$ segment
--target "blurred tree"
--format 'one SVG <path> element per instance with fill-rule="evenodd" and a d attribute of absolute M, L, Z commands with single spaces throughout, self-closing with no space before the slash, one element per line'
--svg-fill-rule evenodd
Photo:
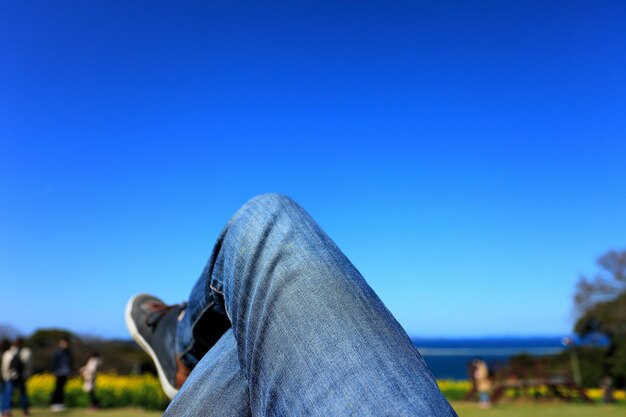
<path fill-rule="evenodd" d="M 69 331 L 61 329 L 37 329 L 31 336 L 26 339 L 26 343 L 33 351 L 34 372 L 38 373 L 41 372 L 49 371 L 51 358 L 53 353 L 58 347 L 59 341 L 64 337 L 69 338 L 74 345 L 77 338 Z M 73 345 L 72 348 L 75 350 Z"/>
<path fill-rule="evenodd" d="M 9 324 L 5 323 L 0 323 L 0 339 L 7 339 L 12 340 L 16 337 L 20 335 L 20 332 L 13 326 Z"/>
<path fill-rule="evenodd" d="M 509 358 L 508 365 L 503 374 L 498 376 L 503 380 L 509 378 L 513 375 L 519 379 L 549 378 L 561 375 L 571 377 L 571 359 L 569 351 L 563 351 L 555 355 L 535 356 L 522 353 Z M 582 385 L 589 388 L 598 386 L 598 382 L 602 379 L 605 374 L 603 367 L 608 347 L 588 346 L 577 346 L 570 349 L 576 349 L 580 362 Z"/>
<path fill-rule="evenodd" d="M 606 335 L 610 343 L 603 362 L 603 371 L 614 379 L 617 385 L 624 386 L 626 382 L 626 251 L 611 251 L 597 259 L 601 270 L 594 278 L 581 277 L 578 283 L 575 298 L 576 309 L 579 317 L 575 325 L 575 332 L 582 336 L 598 333 Z"/>
<path fill-rule="evenodd" d="M 75 338 L 73 334 L 69 331 L 61 329 L 37 329 L 28 339 L 28 344 L 32 347 L 37 349 L 56 348 L 60 340 L 65 337 L 74 340 Z"/>
<path fill-rule="evenodd" d="M 27 345 L 33 349 L 34 368 L 35 372 L 42 372 L 49 371 L 52 354 L 58 347 L 59 340 L 64 337 L 70 338 L 75 370 L 84 365 L 90 354 L 95 351 L 101 354 L 102 363 L 101 370 L 107 372 L 114 372 L 122 374 L 127 374 L 137 372 L 156 372 L 149 357 L 131 340 L 108 340 L 86 336 L 78 336 L 68 330 L 58 329 L 37 329 L 26 341 Z"/>

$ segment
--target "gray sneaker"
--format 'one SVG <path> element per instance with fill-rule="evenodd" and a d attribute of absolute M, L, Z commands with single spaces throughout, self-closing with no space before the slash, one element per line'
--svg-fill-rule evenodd
<path fill-rule="evenodd" d="M 157 297 L 145 294 L 139 294 L 131 298 L 127 304 L 125 314 L 125 319 L 128 330 L 135 341 L 153 360 L 157 369 L 159 380 L 166 395 L 171 399 L 175 396 L 178 390 L 191 371 L 181 363 L 176 354 L 175 339 L 179 313 L 187 306 L 183 305 L 167 305 Z"/>

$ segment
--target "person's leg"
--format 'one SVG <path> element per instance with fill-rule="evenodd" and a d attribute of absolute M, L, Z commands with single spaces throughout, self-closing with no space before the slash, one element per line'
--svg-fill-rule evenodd
<path fill-rule="evenodd" d="M 26 380 L 22 379 L 21 379 L 18 384 L 18 388 L 20 391 L 20 404 L 21 408 L 24 412 L 26 414 L 28 413 L 29 405 L 29 400 L 27 392 L 26 384 Z"/>
<path fill-rule="evenodd" d="M 238 356 L 236 343 L 232 330 L 228 330 L 208 352 L 195 367 L 166 411 L 164 416 L 217 417 L 227 416 L 238 417 L 246 417 L 251 415 L 247 382 L 241 371 Z"/>
<path fill-rule="evenodd" d="M 57 400 L 59 383 L 59 378 L 57 375 L 55 378 L 54 390 L 53 388 L 52 394 L 50 398 L 50 404 L 53 405 L 57 404 Z"/>
<path fill-rule="evenodd" d="M 188 368 L 193 369 L 202 358 L 224 333 L 229 329 L 231 324 L 228 318 L 224 313 L 220 300 L 216 299 L 207 284 L 210 278 L 210 265 L 207 265 L 192 289 L 183 314 L 178 322 L 176 330 L 176 351 L 179 358 Z"/>
<path fill-rule="evenodd" d="M 251 410 L 254 415 L 404 415 L 443 416 L 455 414 L 441 393 L 423 360 L 402 328 L 346 257 L 303 209 L 287 197 L 271 194 L 251 199 L 231 220 L 222 232 L 203 275 L 194 288 L 189 305 L 195 304 L 194 297 L 203 296 L 212 313 L 225 313 L 230 320 L 240 366 L 247 385 Z M 191 324 L 195 334 L 210 329 Z M 208 404 L 202 396 L 194 396 L 195 401 Z"/>
<path fill-rule="evenodd" d="M 65 391 L 65 387 L 67 382 L 67 376 L 64 376 L 60 378 L 59 398 L 59 404 L 64 404 Z"/>
<path fill-rule="evenodd" d="M 55 405 L 58 404 L 57 400 L 58 402 L 59 383 L 59 376 L 56 376 L 54 390 L 53 390 L 50 402 L 51 402 L 51 405 Z"/>
<path fill-rule="evenodd" d="M 92 388 L 89 392 L 89 396 L 92 409 L 93 408 L 98 408 L 99 406 L 99 402 L 95 394 L 95 388 Z"/>
<path fill-rule="evenodd" d="M 13 383 L 14 382 L 9 380 L 5 382 L 4 391 L 4 395 L 3 399 L 2 410 L 3 416 L 9 414 L 11 409 L 11 405 L 14 385 Z"/>
<path fill-rule="evenodd" d="M 52 397 L 52 405 L 62 405 L 64 401 L 64 389 L 65 383 L 67 376 L 56 376 L 55 388 Z"/>
<path fill-rule="evenodd" d="M 485 391 L 481 391 L 480 393 L 479 391 L 479 403 L 481 407 L 485 407 L 484 408 L 489 406 L 489 393 Z"/>

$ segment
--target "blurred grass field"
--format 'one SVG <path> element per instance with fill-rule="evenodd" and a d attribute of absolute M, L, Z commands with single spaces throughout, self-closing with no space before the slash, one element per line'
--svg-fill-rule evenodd
<path fill-rule="evenodd" d="M 622 417 L 626 415 L 626 406 L 622 404 L 609 406 L 603 405 L 571 404 L 556 403 L 548 404 L 509 404 L 497 405 L 487 410 L 479 409 L 476 403 L 460 402 L 451 403 L 460 417 L 477 417 L 481 416 L 502 417 L 560 417 L 564 416 L 573 417 Z M 162 412 L 130 408 L 122 408 L 107 410 L 92 411 L 82 408 L 71 409 L 62 413 L 53 413 L 46 409 L 36 408 L 32 410 L 32 417 L 57 417 L 61 416 L 82 417 L 92 417 L 96 416 L 109 417 L 153 417 L 160 416 Z"/>
<path fill-rule="evenodd" d="M 564 416 L 573 417 L 622 417 L 626 416 L 626 405 L 621 404 L 615 405 L 592 405 L 586 404 L 546 403 L 513 403 L 498 405 L 486 410 L 479 408 L 476 403 L 462 402 L 453 402 L 452 405 L 460 417 L 476 417 L 480 416 L 499 417 L 560 417 Z"/>
<path fill-rule="evenodd" d="M 68 411 L 61 413 L 53 413 L 45 407 L 48 403 L 54 382 L 54 377 L 46 373 L 32 376 L 28 384 L 32 402 L 35 406 L 32 415 L 41 417 L 56 416 L 150 417 L 160 415 L 167 404 L 156 377 L 150 375 L 138 376 L 121 376 L 113 374 L 100 374 L 97 384 L 97 393 L 105 409 L 94 411 L 84 408 L 88 403 L 87 395 L 82 391 L 82 381 L 78 378 L 71 378 L 66 390 L 66 403 L 72 406 Z M 617 393 L 620 400 L 619 404 L 609 406 L 600 404 L 591 405 L 578 402 L 569 404 L 561 402 L 534 402 L 528 398 L 524 400 L 514 400 L 510 398 L 488 410 L 479 409 L 477 403 L 462 401 L 469 388 L 469 383 L 464 381 L 439 380 L 438 384 L 457 412 L 462 417 L 492 416 L 497 417 L 558 417 L 562 416 L 575 417 L 581 416 L 598 417 L 626 417 L 626 403 L 623 399 L 626 395 L 622 390 Z M 588 395 L 598 402 L 601 397 L 601 390 L 587 390 Z M 15 410 L 14 416 L 20 412 Z"/>
<path fill-rule="evenodd" d="M 67 411 L 54 413 L 45 408 L 35 408 L 31 410 L 31 415 L 34 417 L 61 417 L 65 416 L 78 417 L 94 417 L 98 416 L 107 417 L 152 417 L 161 416 L 163 412 L 155 411 L 150 411 L 134 408 L 121 408 L 106 410 L 100 410 L 94 411 L 83 408 L 78 408 L 68 409 Z M 20 411 L 15 409 L 13 415 L 17 416 L 20 415 Z"/>

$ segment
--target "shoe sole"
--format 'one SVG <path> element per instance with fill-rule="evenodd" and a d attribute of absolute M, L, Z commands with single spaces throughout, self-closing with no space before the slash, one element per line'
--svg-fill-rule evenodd
<path fill-rule="evenodd" d="M 132 297 L 126 305 L 125 314 L 125 321 L 129 332 L 136 343 L 151 357 L 157 368 L 158 377 L 162 387 L 166 395 L 170 400 L 174 398 L 178 391 L 168 380 L 159 362 L 155 353 L 138 331 L 138 330 L 131 315 L 133 305 L 136 299 L 145 294 L 139 294 Z"/>

